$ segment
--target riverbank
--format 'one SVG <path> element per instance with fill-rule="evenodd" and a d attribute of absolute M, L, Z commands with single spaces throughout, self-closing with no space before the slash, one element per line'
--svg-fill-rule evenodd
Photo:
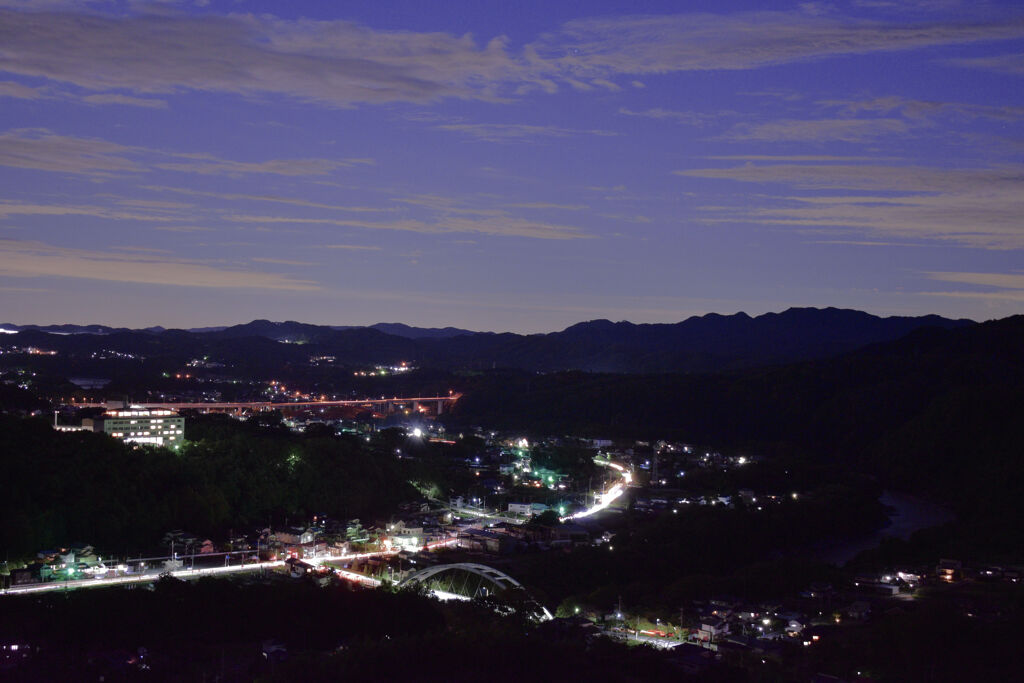
<path fill-rule="evenodd" d="M 953 521 L 956 517 L 948 508 L 906 493 L 887 491 L 883 491 L 879 500 L 888 510 L 889 523 L 880 529 L 865 536 L 814 547 L 808 555 L 814 559 L 839 566 L 844 565 L 862 552 L 876 548 L 887 538 L 909 539 L 914 532 Z"/>

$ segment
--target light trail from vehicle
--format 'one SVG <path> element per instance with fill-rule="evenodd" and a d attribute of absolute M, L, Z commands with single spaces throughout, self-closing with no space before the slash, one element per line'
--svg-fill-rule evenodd
<path fill-rule="evenodd" d="M 166 573 L 175 578 L 185 579 L 203 576 L 217 575 L 260 570 L 264 568 L 276 568 L 284 565 L 284 561 L 271 561 L 254 564 L 238 565 L 192 569 L 181 569 L 168 572 L 157 570 L 132 576 L 123 576 L 95 579 L 82 579 L 67 581 L 52 581 L 41 584 L 33 584 L 22 586 L 14 586 L 0 591 L 1 595 L 10 595 L 62 590 L 136 584 L 157 581 Z"/>
<path fill-rule="evenodd" d="M 585 518 L 604 510 L 608 508 L 611 504 L 625 493 L 626 489 L 632 482 L 632 474 L 623 466 L 617 463 L 609 462 L 608 466 L 616 470 L 622 477 L 622 481 L 615 484 L 607 491 L 602 494 L 597 502 L 589 508 L 564 517 L 559 518 L 563 522 L 568 520 Z"/>
<path fill-rule="evenodd" d="M 175 578 L 183 579 L 257 571 L 268 568 L 273 569 L 285 566 L 285 560 L 274 560 L 259 563 L 173 570 L 169 571 L 155 567 L 143 573 L 124 575 L 107 578 L 93 578 L 62 581 L 52 581 L 0 589 L 0 595 L 12 595 L 108 586 L 123 586 L 157 581 L 164 575 L 169 575 Z M 399 553 L 399 549 L 386 550 L 333 556 L 329 555 L 304 558 L 305 562 L 314 566 L 328 565 L 332 562 L 345 562 L 353 560 L 393 556 Z M 372 577 L 332 566 L 331 568 L 342 578 L 369 587 L 378 587 L 382 582 Z M 424 550 L 450 546 L 458 541 L 454 538 L 449 538 L 426 545 Z"/>

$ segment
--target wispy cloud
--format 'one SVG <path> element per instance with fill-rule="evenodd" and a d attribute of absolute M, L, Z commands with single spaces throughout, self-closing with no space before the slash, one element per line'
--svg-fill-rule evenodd
<path fill-rule="evenodd" d="M 927 291 L 919 292 L 919 294 L 924 296 L 979 300 L 991 302 L 999 302 L 1024 303 L 1024 290 L 971 291 L 957 290 L 950 291 Z"/>
<path fill-rule="evenodd" d="M 165 100 L 150 98 L 143 98 L 111 93 L 104 93 L 82 97 L 83 103 L 98 105 L 120 105 L 159 109 L 166 109 L 168 105 Z"/>
<path fill-rule="evenodd" d="M 276 274 L 221 267 L 193 260 L 178 259 L 150 253 L 132 253 L 122 254 L 61 247 L 34 241 L 0 240 L 0 275 L 8 277 L 65 277 L 113 282 L 222 289 L 233 288 L 297 291 L 312 291 L 320 289 L 314 282 L 296 279 Z"/>
<path fill-rule="evenodd" d="M 264 263 L 280 265 L 297 266 L 313 266 L 318 264 L 313 262 L 287 259 L 267 257 L 254 257 L 249 260 L 258 263 Z"/>
<path fill-rule="evenodd" d="M 960 44 L 1017 38 L 1024 34 L 1024 23 L 1018 15 L 1002 21 L 958 22 L 886 23 L 834 15 L 815 16 L 799 12 L 766 12 L 707 14 L 693 13 L 668 16 L 638 16 L 575 20 L 564 25 L 561 31 L 546 35 L 532 48 L 540 56 L 581 77 L 611 73 L 641 74 L 693 70 L 745 69 L 832 56 L 908 50 L 948 44 Z"/>
<path fill-rule="evenodd" d="M 6 47 L 0 57 L 0 71 L 74 84 L 93 91 L 128 90 L 137 93 L 173 93 L 184 89 L 235 93 L 247 96 L 276 94 L 342 107 L 357 102 L 431 101 L 443 97 L 496 98 L 488 84 L 504 80 L 520 68 L 509 58 L 502 38 L 480 46 L 471 37 L 400 31 L 376 31 L 348 21 L 281 20 L 265 15 L 124 14 L 120 16 L 72 12 L 23 12 L 0 9 L 0 43 Z"/>
<path fill-rule="evenodd" d="M 842 55 L 897 51 L 1018 38 L 1024 35 L 1024 21 L 1013 15 L 978 21 L 868 21 L 831 12 L 783 11 L 721 14 L 687 13 L 573 20 L 517 49 L 503 36 L 478 43 L 472 36 L 430 32 L 376 30 L 350 21 L 285 20 L 262 14 L 214 14 L 134 13 L 104 14 L 95 6 L 89 11 L 22 11 L 0 8 L 0 70 L 13 74 L 71 84 L 97 93 L 130 92 L 136 95 L 172 94 L 187 90 L 232 93 L 248 97 L 281 96 L 343 108 L 357 103 L 428 102 L 449 98 L 501 101 L 530 91 L 557 92 L 561 87 L 602 92 L 619 89 L 618 76 L 637 83 L 635 76 L 695 70 L 745 69 Z M 997 63 L 963 62 L 969 65 L 997 69 Z M 1002 60 L 1016 73 L 1010 56 Z"/>
<path fill-rule="evenodd" d="M 497 142 L 517 142 L 534 141 L 540 138 L 560 138 L 583 135 L 590 135 L 606 137 L 619 135 L 613 131 L 599 130 L 582 130 L 551 126 L 516 124 L 459 123 L 439 125 L 437 129 L 461 133 L 480 141 Z"/>
<path fill-rule="evenodd" d="M 531 202 L 529 203 L 517 203 L 505 204 L 504 206 L 510 208 L 521 208 L 543 210 L 551 209 L 555 210 L 578 211 L 587 209 L 587 205 L 577 204 L 564 204 L 544 202 Z"/>
<path fill-rule="evenodd" d="M 805 194 L 762 195 L 762 205 L 751 208 L 726 209 L 704 220 L 716 222 L 743 222 L 810 227 L 861 229 L 894 238 L 943 240 L 989 249 L 1024 249 L 1024 233 L 1020 226 L 1020 216 L 1024 214 L 1024 168 L 1020 165 L 977 169 L 951 169 L 871 164 L 746 164 L 739 167 L 677 171 L 680 176 L 788 186 Z M 826 196 L 819 193 L 825 190 L 843 190 L 845 194 Z"/>
<path fill-rule="evenodd" d="M 1024 294 L 1024 272 L 999 273 L 960 272 L 938 271 L 925 273 L 932 279 L 942 281 L 976 285 L 1006 289 L 1021 290 Z"/>
<path fill-rule="evenodd" d="M 962 272 L 937 271 L 924 273 L 928 278 L 938 281 L 968 285 L 982 288 L 978 289 L 922 292 L 928 296 L 968 299 L 975 299 L 1016 303 L 1024 303 L 1024 273 L 1019 271 L 1006 273 Z"/>
<path fill-rule="evenodd" d="M 720 118 L 720 115 L 705 114 L 691 111 L 682 111 L 659 108 L 652 108 L 644 110 L 633 110 L 623 107 L 618 110 L 618 113 L 626 116 L 647 118 L 658 120 L 666 120 L 686 125 L 701 126 L 709 122 Z"/>
<path fill-rule="evenodd" d="M 387 221 L 370 221 L 353 219 L 247 215 L 232 215 L 225 217 L 226 221 L 251 225 L 278 224 L 313 224 L 360 228 L 370 230 L 401 231 L 428 234 L 475 233 L 507 237 L 519 237 L 560 240 L 577 239 L 591 237 L 578 228 L 509 216 L 466 217 L 440 216 L 430 221 L 410 218 Z"/>
<path fill-rule="evenodd" d="M 938 127 L 958 120 L 991 119 L 1006 122 L 1015 122 L 1024 119 L 1024 107 L 1007 105 L 995 106 L 960 102 L 932 101 L 889 95 L 857 99 L 839 99 L 821 100 L 815 103 L 817 117 L 793 118 L 752 122 L 748 121 L 738 123 L 722 135 L 720 139 L 735 141 L 824 143 L 829 142 L 864 143 L 895 136 L 905 139 L 908 135 L 948 129 Z"/>
<path fill-rule="evenodd" d="M 94 138 L 82 138 L 59 135 L 44 129 L 15 129 L 0 134 L 0 165 L 12 167 L 83 174 L 137 172 L 144 169 L 128 157 L 136 152 L 133 148 Z"/>
<path fill-rule="evenodd" d="M 0 97 L 8 97 L 31 100 L 44 99 L 58 100 L 93 105 L 122 105 L 158 109 L 166 109 L 169 105 L 165 100 L 150 98 L 137 97 L 115 93 L 102 93 L 87 95 L 82 95 L 52 88 L 28 86 L 14 81 L 0 81 Z"/>
<path fill-rule="evenodd" d="M 967 119 L 988 118 L 1005 121 L 1017 121 L 1024 118 L 1024 107 L 1016 106 L 994 106 L 969 103 L 912 99 L 899 96 L 889 95 L 862 99 L 824 100 L 817 103 L 823 106 L 839 109 L 843 116 L 856 116 L 866 114 L 886 114 L 897 113 L 909 121 L 921 121 L 944 116 L 953 116 Z"/>
<path fill-rule="evenodd" d="M 988 57 L 980 57 L 949 60 L 948 63 L 960 66 L 1014 75 L 1024 75 L 1024 53 L 1014 53 Z"/>
<path fill-rule="evenodd" d="M 157 200 L 130 198 L 120 198 L 115 200 L 118 205 L 136 207 L 150 209 L 186 209 L 191 208 L 195 205 L 188 203 L 163 200 Z"/>
<path fill-rule="evenodd" d="M 47 129 L 23 128 L 0 133 L 0 165 L 40 170 L 104 176 L 116 173 L 148 172 L 156 169 L 204 175 L 240 176 L 258 174 L 298 177 L 327 175 L 336 169 L 374 164 L 373 160 L 360 158 L 321 159 L 275 159 L 256 161 L 241 161 L 225 159 L 205 153 L 171 152 L 135 146 L 129 146 L 95 138 L 83 138 L 57 134 Z"/>
<path fill-rule="evenodd" d="M 854 142 L 863 142 L 894 134 L 906 133 L 908 126 L 902 119 L 890 118 L 866 118 L 862 119 L 788 119 L 758 123 L 740 123 L 722 137 L 726 139 L 737 140 L 749 140 L 769 142 L 827 142 L 831 141 Z"/>
<path fill-rule="evenodd" d="M 146 213 L 125 211 L 108 207 L 93 205 L 61 204 L 46 204 L 28 203 L 9 200 L 0 200 L 0 219 L 12 216 L 87 216 L 111 220 L 123 220 L 149 222 L 164 222 L 181 220 L 179 216 L 156 211 Z"/>
<path fill-rule="evenodd" d="M 393 209 L 385 207 L 374 207 L 354 205 L 344 205 L 330 204 L 298 198 L 281 197 L 272 195 L 259 195 L 235 193 L 210 192 L 183 188 L 163 186 L 144 186 L 144 189 L 156 192 L 168 192 L 190 196 L 212 198 L 228 201 L 235 201 L 248 202 L 252 201 L 276 203 L 310 208 L 323 209 L 359 213 L 376 213 L 393 211 Z"/>
<path fill-rule="evenodd" d="M 755 161 L 792 162 L 843 162 L 866 161 L 880 161 L 891 160 L 893 157 L 886 157 L 843 155 L 775 155 L 753 154 L 739 154 L 735 155 L 717 155 L 705 157 L 708 159 L 715 160 Z"/>
<path fill-rule="evenodd" d="M 156 168 L 205 175 L 216 175 L 239 176 L 247 174 L 266 174 L 286 176 L 309 176 L 326 175 L 338 168 L 356 165 L 352 160 L 304 159 L 282 159 L 253 162 L 244 162 L 221 159 L 209 154 L 199 153 L 184 154 L 176 153 L 173 157 L 186 160 L 154 164 Z"/>
<path fill-rule="evenodd" d="M 44 98 L 45 94 L 41 88 L 27 86 L 13 81 L 0 81 L 0 97 L 8 97 L 20 99 L 34 100 Z"/>
<path fill-rule="evenodd" d="M 184 233 L 213 232 L 213 228 L 201 226 L 189 225 L 159 225 L 152 228 L 156 230 L 168 232 Z"/>
<path fill-rule="evenodd" d="M 340 250 L 363 251 L 380 251 L 381 247 L 369 245 L 337 244 L 327 244 L 323 245 L 319 245 L 315 248 L 324 249 Z"/>

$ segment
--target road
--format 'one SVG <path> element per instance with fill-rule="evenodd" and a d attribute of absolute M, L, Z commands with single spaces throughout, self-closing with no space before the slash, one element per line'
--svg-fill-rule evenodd
<path fill-rule="evenodd" d="M 607 628 L 602 628 L 601 631 L 605 636 L 621 641 L 647 644 L 662 649 L 671 649 L 683 644 L 683 642 L 674 638 L 661 637 L 642 634 L 638 634 L 634 631 L 618 631 Z"/>
<path fill-rule="evenodd" d="M 622 478 L 620 482 L 615 483 L 610 489 L 602 494 L 597 502 L 591 507 L 560 519 L 563 521 L 585 518 L 602 511 L 608 508 L 611 504 L 625 493 L 626 489 L 632 482 L 632 475 L 623 465 L 609 461 L 608 467 L 618 471 Z"/>
<path fill-rule="evenodd" d="M 127 573 L 120 576 L 59 581 L 53 581 L 15 586 L 0 591 L 0 595 L 11 595 L 110 586 L 138 584 L 156 581 L 167 571 L 157 565 L 142 572 Z M 176 578 L 187 580 L 206 576 L 216 576 L 273 569 L 285 566 L 285 561 L 277 560 L 256 563 L 172 570 L 169 574 Z M 394 555 L 398 550 L 352 554 L 336 556 L 327 555 L 305 558 L 306 562 L 314 566 L 318 566 L 332 562 L 347 562 L 352 560 Z M 381 581 L 353 572 L 335 568 L 339 575 L 349 580 L 371 587 L 379 586 Z M 197 554 L 197 558 L 205 557 Z"/>
<path fill-rule="evenodd" d="M 59 581 L 21 585 L 0 590 L 0 595 L 11 595 L 107 586 L 127 585 L 154 582 L 168 571 L 158 566 L 138 573 L 125 574 L 120 576 Z M 190 579 L 206 576 L 215 576 L 277 568 L 285 565 L 282 560 L 256 563 L 172 570 L 168 573 L 175 578 Z M 622 496 L 632 481 L 632 475 L 625 467 L 610 461 L 607 465 L 621 474 L 621 481 L 617 482 L 601 495 L 596 503 L 591 507 L 562 518 L 562 521 L 585 518 L 606 509 L 616 500 Z M 347 555 L 304 558 L 306 562 L 314 566 L 358 559 L 396 554 L 398 549 L 378 552 Z M 341 577 L 368 587 L 378 587 L 382 581 L 337 567 L 332 567 Z M 476 514 L 482 518 L 498 519 L 519 523 L 523 521 L 490 514 L 462 509 L 457 512 Z M 455 538 L 430 544 L 427 549 L 453 543 Z M 663 639 L 654 638 L 649 641 L 661 647 L 668 647 Z M 647 640 L 647 636 L 640 635 L 640 639 Z"/>
<path fill-rule="evenodd" d="M 438 403 L 453 404 L 461 398 L 462 393 L 453 393 L 445 396 L 411 397 L 397 397 L 374 399 L 319 400 L 287 401 L 195 402 L 151 402 L 132 404 L 141 408 L 179 410 L 185 409 L 208 410 L 237 410 L 241 409 L 260 410 L 323 407 L 385 406 L 398 403 Z M 76 407 L 106 407 L 105 403 L 70 403 Z"/>
<path fill-rule="evenodd" d="M 51 581 L 42 583 L 14 586 L 0 591 L 1 595 L 9 595 L 108 586 L 138 584 L 156 581 L 165 571 L 159 567 L 142 572 L 107 578 L 93 578 L 63 581 Z M 284 561 L 271 561 L 250 564 L 175 570 L 169 573 L 172 577 L 184 579 L 256 571 L 284 566 Z"/>

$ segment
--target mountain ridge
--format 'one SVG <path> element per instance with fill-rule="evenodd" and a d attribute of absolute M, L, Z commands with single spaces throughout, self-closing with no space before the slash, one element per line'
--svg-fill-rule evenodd
<path fill-rule="evenodd" d="M 679 372 L 687 373 L 731 370 L 835 356 L 874 343 L 895 340 L 921 328 L 952 329 L 976 325 L 975 321 L 949 319 L 934 315 L 915 317 L 897 316 L 883 317 L 848 309 L 792 308 L 752 317 L 743 312 L 727 315 L 711 313 L 672 323 L 636 323 L 602 319 L 580 322 L 560 331 L 541 334 L 484 333 L 452 328 L 417 328 L 396 322 L 354 327 L 315 325 L 291 320 L 280 322 L 261 319 L 226 327 L 206 328 L 202 331 L 155 328 L 136 330 L 83 325 L 84 332 L 74 332 L 76 325 L 26 326 L 17 334 L 32 338 L 45 334 L 55 338 L 35 343 L 60 347 L 117 345 L 119 350 L 149 354 L 170 353 L 174 351 L 244 357 L 247 345 L 256 353 L 267 353 L 266 341 L 286 346 L 278 354 L 294 363 L 306 360 L 312 355 L 331 355 L 341 364 L 389 363 L 403 360 L 445 369 L 509 367 L 540 372 L 567 370 L 624 373 Z"/>

